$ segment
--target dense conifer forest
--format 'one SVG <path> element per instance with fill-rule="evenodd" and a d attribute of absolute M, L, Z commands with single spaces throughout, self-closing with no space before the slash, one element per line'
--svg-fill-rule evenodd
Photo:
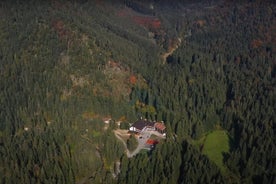
<path fill-rule="evenodd" d="M 165 183 L 255 183 L 276 183 L 276 135 L 276 4 L 272 1 L 237 1 L 221 0 L 211 1 L 119 0 L 82 0 L 68 1 L 62 0 L 32 1 L 0 1 L 0 183 L 109 183 Z M 140 117 L 165 122 L 167 138 L 150 151 L 143 151 L 132 158 L 127 158 L 123 144 L 114 136 L 114 130 L 120 128 L 125 129 Z M 135 138 L 131 135 L 126 145 L 134 150 Z M 104 123 L 105 119 L 110 119 L 109 124 Z"/>

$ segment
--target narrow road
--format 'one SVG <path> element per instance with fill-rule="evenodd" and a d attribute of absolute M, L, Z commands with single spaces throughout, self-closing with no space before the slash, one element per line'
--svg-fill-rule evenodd
<path fill-rule="evenodd" d="M 162 55 L 163 63 L 164 65 L 166 62 L 169 55 L 170 57 L 171 53 L 172 55 L 173 53 L 180 45 L 182 41 L 181 38 L 178 38 L 179 42 L 180 43 L 176 44 L 173 48 L 172 47 L 170 51 L 166 52 Z"/>
<path fill-rule="evenodd" d="M 150 140 L 151 135 L 153 134 L 161 138 L 165 139 L 165 137 L 163 135 L 156 131 L 150 131 L 146 130 L 140 133 L 139 137 L 135 136 L 138 143 L 138 144 L 137 148 L 133 151 L 131 152 L 128 150 L 126 142 L 123 140 L 122 136 L 125 136 L 120 131 L 114 130 L 114 133 L 117 138 L 122 142 L 125 148 L 125 152 L 126 152 L 128 158 L 131 158 L 137 154 L 143 149 L 150 149 L 150 148 L 146 143 L 149 138 Z"/>
<path fill-rule="evenodd" d="M 122 142 L 125 148 L 126 152 L 128 158 L 131 158 L 137 154 L 143 149 L 147 148 L 146 145 L 147 140 L 149 139 L 152 133 L 151 131 L 146 131 L 142 132 L 138 138 L 137 139 L 138 145 L 136 149 L 134 151 L 130 152 L 127 147 L 126 142 L 121 138 L 122 134 L 115 130 L 114 133 L 117 138 Z"/>
<path fill-rule="evenodd" d="M 117 131 L 115 129 L 114 133 L 117 138 L 122 142 L 125 148 L 126 152 L 128 158 L 130 158 L 130 153 L 128 149 L 127 150 L 127 146 L 125 142 L 120 136 L 121 134 Z"/>
<path fill-rule="evenodd" d="M 131 153 L 130 153 L 129 157 L 130 155 L 129 159 L 130 158 L 134 156 L 140 152 L 141 150 L 146 148 L 146 143 L 148 139 L 149 139 L 151 135 L 151 131 L 143 131 L 140 135 L 137 140 L 138 144 L 137 148 Z"/>

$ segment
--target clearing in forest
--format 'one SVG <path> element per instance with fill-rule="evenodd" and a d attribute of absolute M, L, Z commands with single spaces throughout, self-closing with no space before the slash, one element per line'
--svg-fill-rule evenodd
<path fill-rule="evenodd" d="M 215 130 L 208 134 L 206 137 L 202 151 L 202 153 L 208 156 L 210 160 L 212 160 L 221 170 L 224 175 L 227 171 L 227 169 L 225 166 L 223 162 L 223 157 L 224 153 L 229 153 L 230 147 L 230 139 L 226 131 L 222 130 Z"/>

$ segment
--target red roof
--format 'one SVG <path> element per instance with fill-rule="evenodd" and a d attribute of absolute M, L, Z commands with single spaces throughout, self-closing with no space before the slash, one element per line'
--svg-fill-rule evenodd
<path fill-rule="evenodd" d="M 167 128 L 165 126 L 163 123 L 158 123 L 160 122 L 156 123 L 154 124 L 156 125 L 154 125 L 156 129 L 158 129 L 162 131 Z"/>
<path fill-rule="evenodd" d="M 151 139 L 148 139 L 146 143 L 146 144 L 153 145 L 160 143 L 159 142 L 155 140 Z"/>

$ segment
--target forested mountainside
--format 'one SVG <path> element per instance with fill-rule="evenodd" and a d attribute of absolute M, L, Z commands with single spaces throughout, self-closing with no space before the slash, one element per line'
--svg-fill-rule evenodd
<path fill-rule="evenodd" d="M 275 144 L 276 114 L 276 4 L 272 1 L 208 1 L 116 0 L 72 1 L 55 0 L 46 2 L 30 1 L 0 1 L 0 183 L 197 183 L 276 183 L 276 148 Z M 126 127 L 141 117 L 153 120 L 164 121 L 167 128 L 167 138 L 152 150 L 142 152 L 131 158 L 127 157 L 122 143 L 116 139 L 113 130 Z M 104 119 L 112 119 L 108 125 L 104 123 Z M 115 122 L 121 122 L 120 126 Z"/>

